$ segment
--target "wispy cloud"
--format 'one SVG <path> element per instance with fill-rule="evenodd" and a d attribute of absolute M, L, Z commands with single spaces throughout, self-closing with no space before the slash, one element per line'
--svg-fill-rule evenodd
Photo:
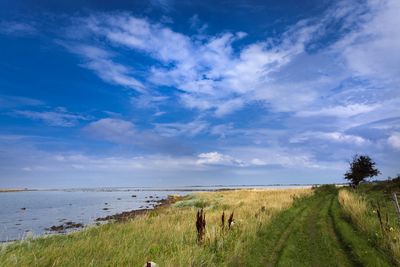
<path fill-rule="evenodd" d="M 208 122 L 196 120 L 198 121 L 194 121 L 186 123 L 159 123 L 155 124 L 155 131 L 164 136 L 177 136 L 181 135 L 186 136 L 194 136 L 203 133 L 207 130 L 209 126 Z"/>
<path fill-rule="evenodd" d="M 101 139 L 112 142 L 123 144 L 127 144 L 135 142 L 136 138 L 137 132 L 133 123 L 129 121 L 122 120 L 122 119 L 109 118 L 105 118 L 92 122 L 84 128 L 85 133 L 86 132 L 95 138 Z"/>
<path fill-rule="evenodd" d="M 0 34 L 4 34 L 18 36 L 29 36 L 38 34 L 38 32 L 35 26 L 31 23 L 22 22 L 18 21 L 0 21 Z"/>
<path fill-rule="evenodd" d="M 163 11 L 168 12 L 172 10 L 173 8 L 173 4 L 174 0 L 150 0 L 150 3 L 155 7 L 161 8 Z"/>
<path fill-rule="evenodd" d="M 292 143 L 303 143 L 307 141 L 312 141 L 316 139 L 318 139 L 333 142 L 342 143 L 353 144 L 358 146 L 367 144 L 370 142 L 364 138 L 360 136 L 346 134 L 338 132 L 307 132 L 300 135 L 294 137 L 290 139 L 291 144 Z"/>
<path fill-rule="evenodd" d="M 150 67 L 150 77 L 147 81 L 159 86 L 172 86 L 183 91 L 180 95 L 181 101 L 189 108 L 204 110 L 213 110 L 217 116 L 223 116 L 242 108 L 248 101 L 261 100 L 273 103 L 272 99 L 279 99 L 281 95 L 279 92 L 253 94 L 258 91 L 275 90 L 268 87 L 268 75 L 286 64 L 296 55 L 304 51 L 304 44 L 311 39 L 312 33 L 316 31 L 317 27 L 307 25 L 307 23 L 300 23 L 284 35 L 286 39 L 272 47 L 271 40 L 249 45 L 237 53 L 233 50 L 233 43 L 246 36 L 244 32 L 232 33 L 227 33 L 210 37 L 200 42 L 180 33 L 176 32 L 165 26 L 134 17 L 123 13 L 115 15 L 109 15 L 103 14 L 82 19 L 85 31 L 100 37 L 107 38 L 111 43 L 141 52 L 159 61 L 162 65 Z M 107 64 L 103 63 L 106 69 Z M 86 52 L 82 54 L 92 54 Z M 103 62 L 98 62 L 100 66 Z"/>
<path fill-rule="evenodd" d="M 93 35 L 107 40 L 114 46 L 121 46 L 144 54 L 159 62 L 149 66 L 149 71 L 143 79 L 156 86 L 169 86 L 179 89 L 178 97 L 187 108 L 213 112 L 219 118 L 241 109 L 251 102 L 260 101 L 273 111 L 294 112 L 299 116 L 333 116 L 344 117 L 372 111 L 380 105 L 361 102 L 355 98 L 345 103 L 327 101 L 331 91 L 353 76 L 361 76 L 367 79 L 375 79 L 374 74 L 385 73 L 393 80 L 398 76 L 394 64 L 397 58 L 388 56 L 396 53 L 391 49 L 397 47 L 397 17 L 392 14 L 398 7 L 395 1 L 389 0 L 380 8 L 374 1 L 366 4 L 340 2 L 321 16 L 320 21 L 302 20 L 288 28 L 279 38 L 263 40 L 235 49 L 233 44 L 247 35 L 242 32 L 217 34 L 213 36 L 203 36 L 199 41 L 196 37 L 177 32 L 166 26 L 149 20 L 132 16 L 126 13 L 106 14 L 98 14 L 85 18 L 80 18 L 85 36 Z M 123 65 L 113 62 L 97 60 L 87 65 L 104 79 L 119 84 L 143 89 L 142 83 L 138 82 L 138 75 L 128 73 Z M 309 54 L 306 48 L 311 47 L 327 34 L 332 23 L 339 24 L 342 38 L 314 54 Z M 386 71 L 366 71 L 356 66 L 377 66 L 376 58 L 371 58 L 371 53 L 365 56 L 359 55 L 360 51 L 368 51 L 378 49 L 376 40 L 384 39 L 385 47 L 381 49 L 383 57 L 379 57 Z M 113 69 L 116 74 L 123 74 L 121 79 L 104 77 L 105 73 L 113 73 Z M 192 20 L 194 27 L 198 24 L 198 17 L 194 16 Z M 384 22 L 386 31 L 380 31 Z M 367 23 L 370 27 L 358 24 L 362 22 Z M 318 107 L 322 102 L 326 106 Z M 363 59 L 362 63 L 356 62 Z M 358 49 L 361 45 L 364 49 Z"/>
<path fill-rule="evenodd" d="M 134 71 L 130 68 L 124 65 L 116 63 L 112 59 L 113 54 L 101 48 L 89 45 L 71 43 L 59 41 L 59 43 L 68 48 L 68 50 L 83 57 L 85 59 L 85 63 L 81 65 L 93 71 L 103 80 L 112 84 L 118 85 L 135 90 L 139 92 L 145 92 L 145 87 L 140 81 L 133 77 Z"/>
<path fill-rule="evenodd" d="M 44 105 L 44 102 L 40 100 L 32 98 L 18 96 L 6 95 L 0 95 L 0 109 L 9 108 L 13 108 L 27 106 L 37 106 Z"/>
<path fill-rule="evenodd" d="M 41 121 L 47 124 L 52 126 L 67 127 L 73 127 L 77 125 L 81 121 L 85 121 L 90 119 L 90 117 L 85 115 L 78 114 L 69 112 L 64 108 L 60 107 L 52 111 L 43 111 L 21 110 L 16 110 L 11 114 L 18 116 Z"/>
<path fill-rule="evenodd" d="M 366 113 L 368 113 L 378 108 L 379 107 L 378 105 L 356 104 L 349 104 L 351 105 L 343 106 L 326 107 L 318 110 L 300 111 L 296 113 L 297 116 L 302 117 L 322 116 L 343 117 L 350 117 L 361 114 Z"/>
<path fill-rule="evenodd" d="M 174 135 L 161 135 L 148 130 L 139 129 L 130 121 L 114 118 L 105 118 L 92 122 L 83 128 L 83 131 L 89 136 L 96 139 L 110 142 L 115 144 L 140 148 L 143 152 L 152 152 L 176 155 L 188 154 L 192 153 L 192 150 L 182 142 L 168 137 L 172 137 Z"/>

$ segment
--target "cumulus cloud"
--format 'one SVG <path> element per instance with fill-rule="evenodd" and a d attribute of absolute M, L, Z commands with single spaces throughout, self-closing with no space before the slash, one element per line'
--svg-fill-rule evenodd
<path fill-rule="evenodd" d="M 396 10 L 400 10 L 399 5 L 396 0 L 353 2 L 341 1 L 321 15 L 318 21 L 310 19 L 297 22 L 276 38 L 269 38 L 234 49 L 234 43 L 247 36 L 244 32 L 228 32 L 212 35 L 192 36 L 177 32 L 165 25 L 124 13 L 99 13 L 77 20 L 80 27 L 75 30 L 83 33 L 73 42 L 86 44 L 71 49 L 87 60 L 85 66 L 98 74 L 103 80 L 134 89 L 142 93 L 146 90 L 144 83 L 154 86 L 168 86 L 178 89 L 177 96 L 186 108 L 212 112 L 216 117 L 223 117 L 236 111 L 255 101 L 261 102 L 274 112 L 293 112 L 300 117 L 330 116 L 343 118 L 370 113 L 383 107 L 385 100 L 382 96 L 395 92 L 394 83 L 399 75 L 397 65 L 396 50 L 399 45 Z M 367 95 L 357 98 L 357 93 L 342 99 L 330 97 L 333 91 L 355 77 L 367 84 L 376 86 L 377 79 L 389 86 L 377 99 L 376 90 L 366 100 Z M 157 62 L 148 66 L 145 73 L 137 73 L 129 66 L 115 62 L 112 52 L 117 47 L 122 47 L 144 55 Z M 337 25 L 339 38 L 326 47 L 319 47 L 317 42 L 331 33 L 329 26 L 333 24 Z M 104 42 L 100 44 L 91 40 L 104 39 L 111 45 L 104 47 Z M 308 49 L 315 47 L 319 48 L 313 53 L 309 53 Z M 198 25 L 198 17 L 194 16 L 192 22 Z M 161 95 L 154 94 L 155 99 Z M 151 104 L 159 102 L 147 101 Z"/>
<path fill-rule="evenodd" d="M 352 32 L 335 44 L 334 48 L 342 51 L 343 56 L 350 69 L 361 75 L 370 76 L 377 78 L 393 80 L 394 79 L 398 81 L 398 77 L 400 77 L 400 71 L 397 64 L 400 60 L 400 54 L 397 52 L 400 45 L 400 36 L 398 27 L 400 20 L 398 13 L 400 9 L 400 3 L 396 0 L 381 0 L 375 1 L 369 0 L 367 3 L 365 14 L 359 18 L 361 23 L 358 25 L 358 29 Z"/>
<path fill-rule="evenodd" d="M 400 150 L 400 133 L 398 132 L 391 134 L 389 138 L 387 140 L 388 144 L 395 149 Z"/>
<path fill-rule="evenodd" d="M 269 74 L 275 72 L 288 63 L 297 55 L 304 52 L 305 43 L 312 39 L 312 35 L 319 28 L 304 21 L 297 24 L 284 34 L 281 41 L 268 40 L 248 45 L 238 52 L 234 50 L 233 43 L 245 37 L 246 33 L 242 32 L 221 34 L 209 37 L 203 40 L 194 40 L 189 36 L 176 32 L 165 26 L 148 20 L 134 17 L 125 13 L 109 15 L 105 14 L 94 15 L 87 18 L 81 19 L 85 32 L 105 39 L 117 46 L 122 46 L 142 53 L 162 63 L 150 67 L 150 73 L 148 82 L 160 86 L 172 86 L 182 91 L 179 95 L 181 101 L 186 107 L 202 110 L 213 110 L 217 116 L 223 116 L 242 108 L 248 101 L 262 100 L 270 103 L 272 107 L 279 109 L 282 105 L 275 105 L 274 101 L 281 98 L 282 93 L 289 97 L 286 92 L 275 89 Z M 72 50 L 91 60 L 87 66 L 96 72 L 105 80 L 114 80 L 103 76 L 105 72 L 98 69 L 107 69 L 109 73 L 113 66 L 108 59 L 112 57 L 104 52 L 99 53 L 96 48 L 87 46 L 82 47 L 78 46 Z M 307 94 L 306 90 L 299 92 L 298 88 L 288 89 L 299 100 L 301 95 Z M 128 74 L 121 66 L 114 62 L 117 73 Z M 102 60 L 93 60 L 92 53 Z M 305 103 L 310 99 L 304 96 Z"/>
<path fill-rule="evenodd" d="M 260 166 L 264 166 L 269 164 L 265 161 L 257 158 L 253 158 L 251 161 L 251 164 L 253 165 Z"/>
<path fill-rule="evenodd" d="M 344 162 L 337 161 L 333 162 L 316 160 L 313 156 L 306 152 L 290 151 L 286 151 L 280 148 L 271 148 L 249 147 L 235 147 L 227 148 L 227 154 L 214 151 L 198 154 L 196 163 L 199 165 L 222 166 L 234 166 L 242 168 L 265 167 L 265 168 L 272 167 L 282 167 L 286 169 L 343 169 L 345 164 Z"/>
<path fill-rule="evenodd" d="M 238 159 L 236 159 L 228 155 L 225 155 L 218 152 L 208 152 L 206 153 L 202 153 L 198 155 L 198 157 L 197 164 L 202 165 L 216 165 L 235 166 L 245 166 L 244 162 Z"/>

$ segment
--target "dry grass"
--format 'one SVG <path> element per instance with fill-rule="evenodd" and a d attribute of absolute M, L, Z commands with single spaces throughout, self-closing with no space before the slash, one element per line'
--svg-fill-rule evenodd
<path fill-rule="evenodd" d="M 111 223 L 98 227 L 94 227 L 66 236 L 55 236 L 33 240 L 28 240 L 3 247 L 0 252 L 0 266 L 142 266 L 146 261 L 151 260 L 162 266 L 229 266 L 229 262 L 234 262 L 246 253 L 246 248 L 254 243 L 258 229 L 269 222 L 272 216 L 281 210 L 290 207 L 294 199 L 300 197 L 312 194 L 312 189 L 288 189 L 284 190 L 244 190 L 198 193 L 189 198 L 175 204 L 136 218 L 124 223 Z M 198 208 L 204 208 L 206 215 L 206 230 L 204 244 L 199 246 L 197 242 L 195 221 Z M 221 228 L 221 216 L 224 209 L 227 215 L 234 211 L 235 223 L 231 230 Z"/>
<path fill-rule="evenodd" d="M 373 240 L 388 250 L 400 266 L 400 228 L 398 224 L 394 223 L 395 219 L 394 217 L 389 220 L 387 213 L 383 212 L 381 208 L 377 205 L 373 207 L 365 198 L 357 194 L 346 189 L 340 190 L 338 195 L 339 201 L 345 212 L 362 232 L 369 236 L 371 240 Z"/>

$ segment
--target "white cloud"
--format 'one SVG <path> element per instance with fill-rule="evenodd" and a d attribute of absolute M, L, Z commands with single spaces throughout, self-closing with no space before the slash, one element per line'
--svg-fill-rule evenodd
<path fill-rule="evenodd" d="M 182 141 L 172 138 L 173 134 L 160 135 L 160 134 L 151 130 L 137 129 L 133 123 L 126 120 L 114 118 L 105 118 L 92 122 L 82 130 L 90 137 L 110 142 L 119 145 L 125 146 L 130 148 L 135 147 L 143 153 L 155 152 L 157 153 L 173 155 L 184 155 L 192 153 L 191 149 L 185 145 Z M 191 130 L 195 132 L 195 129 Z"/>
<path fill-rule="evenodd" d="M 164 136 L 176 136 L 180 135 L 189 136 L 194 136 L 203 133 L 208 129 L 209 125 L 207 122 L 201 121 L 191 121 L 193 122 L 185 123 L 159 123 L 155 124 L 155 131 Z"/>
<path fill-rule="evenodd" d="M 0 34 L 3 33 L 3 34 L 19 36 L 25 36 L 34 35 L 38 33 L 36 28 L 35 28 L 33 24 L 25 23 L 27 22 L 9 21 L 1 21 L 0 24 Z"/>
<path fill-rule="evenodd" d="M 376 105 L 356 104 L 349 104 L 351 105 L 343 106 L 338 106 L 322 108 L 318 110 L 310 110 L 300 111 L 296 113 L 296 116 L 301 117 L 323 116 L 344 117 L 350 117 L 361 114 L 366 113 L 368 113 L 378 108 L 380 106 Z"/>
<path fill-rule="evenodd" d="M 260 159 L 256 158 L 255 158 L 251 160 L 251 164 L 254 165 L 259 166 L 263 166 L 268 165 L 268 163 Z"/>
<path fill-rule="evenodd" d="M 239 109 L 244 106 L 244 102 L 242 99 L 236 98 L 237 99 L 227 100 L 227 101 L 220 104 L 216 109 L 215 114 L 217 117 L 221 117 L 231 113 Z"/>
<path fill-rule="evenodd" d="M 220 124 L 212 127 L 210 131 L 210 134 L 219 136 L 220 138 L 224 138 L 228 135 L 232 133 L 233 127 L 233 125 L 231 124 Z"/>
<path fill-rule="evenodd" d="M 231 147 L 226 149 L 227 153 L 233 157 L 238 158 L 247 166 L 279 167 L 285 169 L 295 169 L 299 170 L 308 169 L 333 170 L 339 170 L 345 168 L 346 163 L 343 161 L 335 159 L 326 160 L 318 159 L 310 152 L 293 148 L 287 148 L 279 146 L 268 146 L 268 147 L 256 145 L 257 146 L 239 146 Z"/>
<path fill-rule="evenodd" d="M 400 30 L 398 26 L 400 23 L 400 17 L 398 16 L 400 9 L 400 2 L 396 0 L 371 0 L 367 2 L 367 11 L 360 19 L 360 23 L 357 30 L 353 31 L 347 35 L 334 46 L 334 49 L 340 50 L 346 62 L 351 70 L 360 75 L 371 76 L 374 78 L 391 79 L 396 79 L 397 81 L 400 76 L 400 68 L 398 67 L 400 60 L 400 56 L 398 52 L 400 45 Z"/>
<path fill-rule="evenodd" d="M 286 151 L 281 148 L 244 147 L 230 147 L 232 148 L 226 149 L 228 154 L 223 154 L 215 151 L 213 152 L 202 153 L 197 156 L 198 158 L 196 162 L 199 165 L 231 166 L 235 166 L 243 168 L 264 167 L 280 167 L 286 169 L 329 169 L 338 170 L 345 168 L 345 162 L 335 161 L 317 161 L 310 153 L 295 151 Z"/>
<path fill-rule="evenodd" d="M 107 52 L 95 56 L 90 56 L 95 46 L 100 47 L 99 43 L 83 48 L 90 51 L 76 52 L 87 58 L 86 66 L 96 72 L 103 80 L 132 88 L 143 93 L 145 89 L 142 80 L 152 86 L 169 86 L 179 89 L 177 96 L 185 107 L 202 111 L 210 110 L 219 118 L 242 108 L 253 101 L 263 102 L 271 111 L 292 112 L 301 117 L 330 116 L 344 118 L 362 114 L 367 114 L 384 105 L 384 98 L 393 93 L 398 75 L 396 49 L 399 45 L 399 31 L 397 26 L 399 5 L 395 0 L 373 1 L 360 3 L 343 1 L 339 2 L 319 17 L 320 21 L 312 20 L 301 20 L 277 37 L 263 40 L 236 48 L 233 43 L 247 35 L 243 32 L 218 34 L 211 36 L 187 35 L 177 32 L 166 26 L 146 19 L 134 17 L 127 13 L 97 14 L 79 20 L 82 34 L 73 41 L 87 43 L 94 39 L 103 38 L 108 42 L 102 42 L 102 46 L 108 43 Z M 355 94 L 344 99 L 331 99 L 332 91 L 348 80 L 358 78 L 369 84 L 376 84 L 380 76 L 389 89 L 376 93 L 358 98 Z M 108 51 L 122 47 L 133 50 L 155 59 L 157 64 L 151 64 L 144 73 L 137 73 L 129 67 L 110 59 L 114 57 Z M 319 38 L 325 38 L 333 24 L 339 27 L 338 40 L 314 53 L 308 53 L 306 47 L 318 46 Z M 198 17 L 194 16 L 192 22 L 198 25 Z M 147 94 L 151 97 L 158 98 L 158 94 Z"/>
<path fill-rule="evenodd" d="M 70 51 L 83 57 L 86 62 L 82 66 L 89 69 L 93 71 L 103 80 L 107 82 L 125 87 L 141 92 L 145 92 L 145 87 L 140 81 L 133 77 L 134 71 L 130 68 L 124 65 L 116 63 L 112 59 L 112 53 L 98 47 L 88 45 L 78 44 L 80 45 L 62 42 L 58 42 L 69 49 Z"/>
<path fill-rule="evenodd" d="M 198 155 L 198 157 L 197 164 L 202 165 L 216 165 L 235 166 L 245 166 L 244 162 L 238 159 L 236 159 L 228 155 L 225 155 L 218 152 L 208 152 L 206 153 L 202 153 Z"/>
<path fill-rule="evenodd" d="M 173 8 L 173 0 L 150 0 L 150 3 L 154 6 L 162 9 L 163 11 L 168 12 L 172 10 Z"/>
<path fill-rule="evenodd" d="M 84 121 L 89 120 L 89 117 L 84 115 L 69 112 L 64 108 L 60 107 L 53 111 L 39 111 L 21 110 L 17 110 L 12 113 L 14 115 L 42 121 L 47 124 L 53 126 L 68 127 L 72 127 L 77 125 L 80 121 Z"/>
<path fill-rule="evenodd" d="M 36 99 L 18 96 L 2 95 L 0 95 L 0 108 L 12 108 L 24 106 L 37 106 L 44 105 L 44 102 L 41 101 Z"/>
<path fill-rule="evenodd" d="M 131 102 L 136 106 L 142 108 L 156 107 L 160 104 L 167 101 L 170 98 L 167 96 L 155 95 L 143 94 L 135 98 L 131 98 Z"/>
<path fill-rule="evenodd" d="M 394 133 L 393 132 L 387 140 L 388 144 L 395 149 L 400 150 L 400 133 L 398 132 Z"/>
<path fill-rule="evenodd" d="M 145 53 L 162 63 L 150 68 L 150 76 L 149 81 L 157 85 L 173 86 L 183 91 L 179 96 L 184 104 L 189 108 L 194 108 L 202 110 L 213 110 L 217 116 L 223 116 L 242 108 L 248 101 L 259 100 L 270 102 L 272 107 L 278 108 L 282 105 L 275 105 L 274 100 L 281 99 L 282 94 L 271 85 L 271 79 L 269 75 L 291 61 L 294 56 L 304 52 L 304 44 L 311 39 L 318 27 L 309 25 L 304 21 L 297 24 L 285 34 L 280 42 L 269 40 L 248 45 L 242 49 L 239 53 L 235 53 L 232 44 L 236 41 L 246 36 L 245 32 L 229 33 L 212 36 L 200 41 L 180 33 L 175 32 L 165 26 L 134 17 L 123 13 L 115 15 L 102 14 L 83 19 L 84 28 L 93 34 L 106 38 L 115 45 L 124 47 Z M 97 62 L 88 65 L 101 76 L 102 71 L 97 71 L 100 67 L 108 69 L 109 62 Z M 297 103 L 304 91 L 295 96 Z M 271 93 L 263 93 L 253 94 L 257 92 L 271 91 Z M 293 88 L 293 94 L 297 89 Z"/>
<path fill-rule="evenodd" d="M 302 143 L 311 139 L 318 139 L 323 140 L 340 143 L 345 143 L 352 144 L 360 146 L 360 145 L 364 145 L 369 143 L 369 141 L 359 136 L 346 134 L 339 132 L 307 132 L 302 134 L 301 134 L 290 139 L 291 144 L 292 143 Z"/>
<path fill-rule="evenodd" d="M 134 142 L 136 140 L 136 136 L 137 132 L 135 128 L 133 123 L 124 120 L 112 118 L 105 118 L 91 123 L 83 129 L 92 136 L 96 138 L 106 140 L 112 142 L 125 144 Z"/>

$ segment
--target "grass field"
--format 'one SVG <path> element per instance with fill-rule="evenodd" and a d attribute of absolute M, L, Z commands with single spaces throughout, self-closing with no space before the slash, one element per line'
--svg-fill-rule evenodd
<path fill-rule="evenodd" d="M 74 234 L 28 240 L 3 247 L 0 254 L 0 266 L 142 266 L 149 259 L 163 266 L 399 266 L 399 229 L 393 204 L 388 197 L 387 189 L 380 188 L 381 184 L 377 187 L 370 185 L 362 185 L 356 191 L 346 188 L 338 189 L 333 186 L 325 186 L 315 189 L 261 190 L 243 190 L 201 193 L 197 193 L 168 207 L 164 207 L 123 223 L 112 223 L 98 227 L 93 227 Z M 199 208 L 204 208 L 206 215 L 206 235 L 203 244 L 196 244 L 195 215 Z M 224 210 L 228 216 L 233 210 L 235 223 L 231 230 L 221 228 L 221 215 Z M 380 212 L 388 215 L 387 230 L 382 230 L 381 225 L 372 205 L 379 201 Z M 388 188 L 395 188 L 396 184 Z"/>
<path fill-rule="evenodd" d="M 394 259 L 387 253 L 378 247 L 351 222 L 347 218 L 337 199 L 338 190 L 331 186 L 325 186 L 316 190 L 312 196 L 298 202 L 291 208 L 280 214 L 260 232 L 259 245 L 252 246 L 248 255 L 238 266 L 394 266 Z"/>
<path fill-rule="evenodd" d="M 176 203 L 171 207 L 159 209 L 148 214 L 124 223 L 112 223 L 98 227 L 93 227 L 83 231 L 68 235 L 54 236 L 21 242 L 2 248 L 0 256 L 0 266 L 142 266 L 148 260 L 153 260 L 161 266 L 229 266 L 228 262 L 240 257 L 256 240 L 259 229 L 268 223 L 273 215 L 290 206 L 295 199 L 312 194 L 311 189 L 291 189 L 289 190 L 245 190 L 201 193 L 195 194 L 191 197 Z M 196 241 L 195 218 L 196 211 L 203 206 L 206 210 L 207 230 L 204 244 L 199 246 Z M 234 218 L 236 222 L 232 230 L 221 232 L 221 215 L 224 209 L 228 216 L 234 210 Z"/>
<path fill-rule="evenodd" d="M 382 184 L 366 184 L 361 186 L 356 190 L 346 189 L 348 190 L 341 190 L 339 194 L 339 200 L 343 208 L 345 213 L 352 223 L 357 226 L 364 235 L 378 247 L 389 252 L 397 265 L 400 265 L 400 231 L 399 222 L 394 205 L 391 193 L 394 191 L 400 192 L 396 186 L 388 187 L 384 190 Z"/>

